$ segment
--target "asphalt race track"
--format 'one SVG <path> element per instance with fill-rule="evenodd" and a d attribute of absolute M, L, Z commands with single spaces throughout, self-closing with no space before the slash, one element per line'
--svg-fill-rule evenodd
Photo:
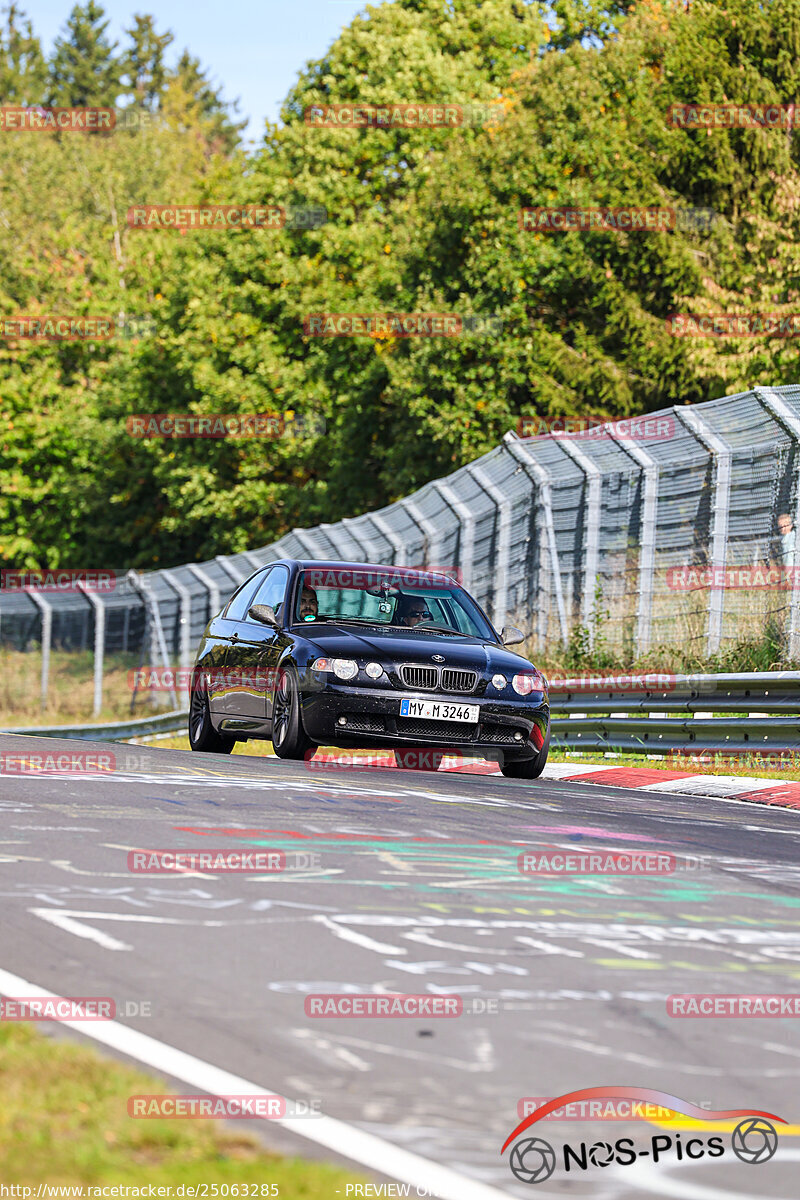
<path fill-rule="evenodd" d="M 174 1092 L 228 1094 L 257 1086 L 318 1107 L 325 1116 L 247 1123 L 281 1151 L 343 1160 L 375 1179 L 406 1181 L 452 1200 L 490 1200 L 491 1196 L 681 1197 L 685 1200 L 797 1195 L 799 1112 L 797 1019 L 678 1019 L 667 1015 L 666 998 L 674 993 L 793 993 L 800 975 L 800 815 L 740 802 L 569 783 L 380 769 L 315 769 L 276 760 L 81 743 L 80 751 L 114 750 L 118 770 L 100 776 L 0 775 L 0 994 L 35 995 L 28 984 L 62 996 L 110 996 L 117 1002 L 118 1021 L 57 1029 L 57 1035 L 87 1039 L 172 1081 Z M 727 1150 L 719 1160 L 644 1162 L 556 1174 L 535 1189 L 516 1181 L 500 1148 L 519 1120 L 517 1101 L 606 1084 L 647 1086 L 711 1108 L 764 1108 L 790 1123 L 772 1162 L 743 1164 Z M 516 858 L 524 850 L 653 850 L 703 858 L 696 868 L 658 876 L 538 876 L 519 873 Z M 126 863 L 131 849 L 282 849 L 296 868 L 268 874 L 132 874 Z M 472 1011 L 456 1018 L 317 1018 L 305 1014 L 306 994 L 339 993 L 456 993 Z M 642 1148 L 663 1128 L 643 1121 L 540 1122 L 532 1131 L 555 1145 L 630 1137 Z M 7 735 L 0 738 L 1 752 L 76 750 L 76 743 Z"/>

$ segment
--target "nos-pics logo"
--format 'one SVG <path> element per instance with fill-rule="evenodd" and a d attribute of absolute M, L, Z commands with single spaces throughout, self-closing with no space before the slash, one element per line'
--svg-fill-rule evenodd
<path fill-rule="evenodd" d="M 784 1119 L 771 1113 L 753 1109 L 707 1110 L 667 1093 L 647 1088 L 610 1086 L 583 1089 L 549 1100 L 524 1119 L 510 1134 L 502 1148 L 502 1154 L 513 1141 L 538 1121 L 566 1105 L 589 1099 L 620 1099 L 642 1101 L 702 1121 L 729 1121 L 742 1118 L 731 1134 L 731 1151 L 741 1162 L 759 1164 L 769 1161 L 777 1150 L 778 1135 L 773 1122 L 786 1123 Z M 679 1133 L 652 1136 L 645 1148 L 637 1149 L 634 1140 L 626 1137 L 610 1142 L 581 1143 L 577 1146 L 566 1144 L 562 1147 L 563 1169 L 567 1172 L 611 1165 L 627 1166 L 642 1158 L 658 1162 L 669 1154 L 680 1160 L 722 1157 L 727 1152 L 722 1137 L 718 1135 L 707 1138 L 693 1137 L 683 1141 Z M 550 1178 L 556 1169 L 559 1155 L 552 1145 L 541 1137 L 532 1136 L 519 1140 L 512 1148 L 509 1160 L 510 1169 L 517 1179 L 528 1184 L 540 1183 Z"/>

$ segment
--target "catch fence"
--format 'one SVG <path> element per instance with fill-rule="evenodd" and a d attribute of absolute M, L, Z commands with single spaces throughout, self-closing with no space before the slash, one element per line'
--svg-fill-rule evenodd
<path fill-rule="evenodd" d="M 110 592 L 0 591 L 0 646 L 42 652 L 41 692 L 46 697 L 51 651 L 92 651 L 94 662 L 94 712 L 102 707 L 104 663 L 116 655 L 136 665 L 189 666 L 205 624 L 251 572 L 270 560 L 291 557 L 456 569 L 498 628 L 510 623 L 521 627 L 534 653 L 578 637 L 591 646 L 600 636 L 609 652 L 633 660 L 662 645 L 706 657 L 741 639 L 758 637 L 769 622 L 779 633 L 792 660 L 800 659 L 800 544 L 794 534 L 800 522 L 800 386 L 755 389 L 693 406 L 676 406 L 635 421 L 573 432 L 524 437 L 510 431 L 499 446 L 472 463 L 377 511 L 308 529 L 295 529 L 270 546 L 165 570 L 119 575 Z M 166 694 L 163 703 L 174 708 L 187 697 Z"/>

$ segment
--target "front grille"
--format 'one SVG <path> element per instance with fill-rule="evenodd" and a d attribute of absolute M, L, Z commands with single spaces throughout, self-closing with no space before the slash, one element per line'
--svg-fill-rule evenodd
<path fill-rule="evenodd" d="M 434 667 L 409 665 L 404 665 L 399 668 L 400 678 L 406 687 L 423 690 L 435 690 L 438 683 L 438 669 Z"/>
<path fill-rule="evenodd" d="M 524 744 L 519 739 L 515 739 L 514 734 L 514 729 L 508 726 L 492 724 L 484 724 L 481 733 L 481 741 L 495 743 L 514 744 L 512 743 Z"/>
<path fill-rule="evenodd" d="M 442 690 L 450 692 L 470 692 L 474 690 L 477 680 L 477 673 L 473 671 L 442 668 Z"/>
<path fill-rule="evenodd" d="M 396 724 L 398 734 L 417 736 L 426 740 L 434 738 L 439 739 L 451 739 L 457 742 L 474 740 L 478 725 L 458 722 L 432 721 L 423 719 L 398 717 Z"/>
<path fill-rule="evenodd" d="M 342 714 L 346 720 L 346 726 L 338 726 L 341 728 L 363 732 L 381 732 L 385 731 L 385 723 L 384 718 L 363 713 L 356 714 L 350 713 L 348 714 Z"/>

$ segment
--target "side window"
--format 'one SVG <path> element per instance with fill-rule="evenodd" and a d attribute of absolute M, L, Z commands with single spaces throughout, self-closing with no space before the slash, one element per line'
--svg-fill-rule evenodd
<path fill-rule="evenodd" d="M 257 589 L 264 581 L 265 577 L 263 572 L 259 572 L 244 583 L 234 595 L 223 614 L 226 619 L 233 620 L 243 620 L 252 602 L 251 598 Z"/>
<path fill-rule="evenodd" d="M 262 604 L 271 606 L 278 617 L 282 616 L 281 607 L 285 598 L 290 573 L 286 567 L 278 566 L 269 572 L 267 578 L 263 580 L 251 604 Z"/>

